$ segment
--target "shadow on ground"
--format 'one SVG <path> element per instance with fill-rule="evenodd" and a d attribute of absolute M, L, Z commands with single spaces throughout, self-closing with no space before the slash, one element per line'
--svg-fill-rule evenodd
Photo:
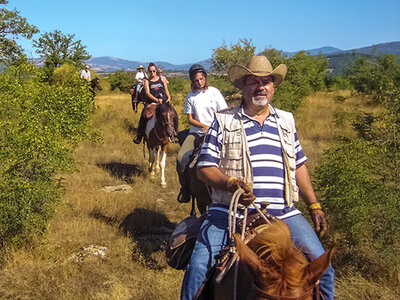
<path fill-rule="evenodd" d="M 138 176 L 142 175 L 143 171 L 138 165 L 121 163 L 119 162 L 112 162 L 108 163 L 103 163 L 105 164 L 98 163 L 97 166 L 110 172 L 110 175 L 117 178 L 122 180 L 131 185 L 133 182 L 132 176 Z"/>
<path fill-rule="evenodd" d="M 132 256 L 134 260 L 138 260 L 138 258 L 143 257 L 144 259 L 144 264 L 148 267 L 154 269 L 160 269 L 164 267 L 151 257 L 152 253 L 159 251 L 164 251 L 170 235 L 177 225 L 169 220 L 165 215 L 159 212 L 141 208 L 136 208 L 133 212 L 126 216 L 126 218 L 121 222 L 120 227 L 124 234 L 129 236 L 136 242 L 136 246 L 134 247 Z"/>
<path fill-rule="evenodd" d="M 137 127 L 136 127 L 132 124 L 131 120 L 127 119 L 124 119 L 123 124 L 123 126 L 127 131 L 133 135 L 136 135 L 137 133 Z"/>

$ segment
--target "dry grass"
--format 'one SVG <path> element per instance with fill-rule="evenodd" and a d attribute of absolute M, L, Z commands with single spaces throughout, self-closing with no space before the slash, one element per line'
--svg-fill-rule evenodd
<path fill-rule="evenodd" d="M 175 157 L 178 151 L 178 145 L 171 145 L 167 163 L 166 177 L 168 185 L 166 189 L 161 189 L 159 177 L 153 180 L 148 177 L 147 162 L 143 156 L 143 148 L 132 143 L 139 116 L 133 113 L 130 106 L 130 95 L 116 94 L 95 97 L 98 108 L 92 123 L 103 132 L 103 143 L 85 141 L 77 149 L 75 155 L 78 171 L 72 174 L 63 174 L 66 192 L 51 221 L 48 226 L 48 232 L 44 239 L 26 248 L 14 251 L 11 256 L 6 267 L 0 271 L 0 298 L 5 299 L 178 299 L 183 273 L 167 267 L 164 256 L 164 245 L 173 224 L 189 215 L 190 205 L 179 204 L 176 199 L 179 188 L 175 167 Z M 331 141 L 348 128 L 346 124 L 341 128 L 335 124 L 332 114 L 338 107 L 351 113 L 362 100 L 347 94 L 348 99 L 343 104 L 335 103 L 335 94 L 319 93 L 306 100 L 297 114 L 296 118 L 300 139 L 313 168 Z M 77 262 L 70 257 L 91 244 L 107 248 L 105 257 L 89 256 L 82 261 Z M 131 193 L 118 192 L 107 193 L 100 189 L 105 186 L 127 184 L 133 188 Z M 182 110 L 183 106 L 177 106 L 178 113 Z"/>
<path fill-rule="evenodd" d="M 324 152 L 329 146 L 334 141 L 340 136 L 354 136 L 355 134 L 348 118 L 354 115 L 361 107 L 364 112 L 371 112 L 377 109 L 367 105 L 367 99 L 357 95 L 352 95 L 350 91 L 341 91 L 337 93 L 319 92 L 312 95 L 304 100 L 295 115 L 297 131 L 302 146 L 309 160 L 307 164 L 311 172 L 317 166 Z M 338 102 L 338 98 L 343 100 Z"/>

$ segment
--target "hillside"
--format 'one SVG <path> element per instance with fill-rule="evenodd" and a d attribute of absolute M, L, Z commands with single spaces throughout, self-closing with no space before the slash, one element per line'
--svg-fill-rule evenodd
<path fill-rule="evenodd" d="M 329 46 L 313 49 L 304 50 L 312 55 L 317 55 L 321 54 L 325 56 L 329 59 L 329 68 L 332 69 L 333 74 L 342 74 L 344 68 L 356 57 L 355 53 L 367 55 L 390 54 L 397 54 L 400 58 L 400 41 L 396 41 L 354 49 L 344 50 Z M 134 71 L 140 65 L 146 66 L 150 62 L 128 60 L 119 58 L 104 56 L 99 57 L 92 57 L 87 62 L 93 70 L 100 73 L 104 72 L 106 73 L 113 72 L 117 70 Z M 184 64 L 174 64 L 163 61 L 153 61 L 156 65 L 161 66 L 164 70 L 183 71 L 187 71 L 193 63 L 197 63 L 201 64 L 207 69 L 211 69 L 211 58 L 200 61 Z M 44 62 L 44 58 L 36 58 L 32 60 L 38 66 L 42 66 Z M 290 57 L 298 52 L 284 52 L 282 53 Z"/>

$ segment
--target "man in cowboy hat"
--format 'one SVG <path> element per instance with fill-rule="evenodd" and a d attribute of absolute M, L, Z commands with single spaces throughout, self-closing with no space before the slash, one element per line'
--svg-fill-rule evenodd
<path fill-rule="evenodd" d="M 285 222 L 290 228 L 292 238 L 297 245 L 302 245 L 308 248 L 315 259 L 325 252 L 318 238 L 327 228 L 326 220 L 314 193 L 305 163 L 307 159 L 298 140 L 293 115 L 287 112 L 274 108 L 271 104 L 275 89 L 281 84 L 286 75 L 287 69 L 286 65 L 280 65 L 273 69 L 266 56 L 253 56 L 247 66 L 235 65 L 229 69 L 228 76 L 231 82 L 242 91 L 242 102 L 239 106 L 220 111 L 207 132 L 198 162 L 197 175 L 212 189 L 211 196 L 212 202 L 198 237 L 192 257 L 186 271 L 182 286 L 181 297 L 188 300 L 195 294 L 205 277 L 207 271 L 215 262 L 215 256 L 223 245 L 227 245 L 228 217 L 228 209 L 233 193 L 239 188 L 243 188 L 245 192 L 239 200 L 240 204 L 252 210 L 252 203 L 263 209 L 268 203 L 267 212 Z M 334 271 L 330 265 L 319 282 L 326 299 L 333 299 Z M 299 193 L 307 205 L 315 227 L 315 232 L 293 203 L 299 201 Z"/>
<path fill-rule="evenodd" d="M 135 76 L 136 83 L 136 87 L 133 94 L 132 99 L 135 99 L 136 95 L 140 92 L 140 90 L 143 85 L 144 81 L 147 77 L 145 72 L 144 71 L 145 68 L 141 65 L 139 65 L 137 69 L 137 72 Z"/>
<path fill-rule="evenodd" d="M 87 80 L 89 83 L 91 80 L 91 76 L 89 68 L 90 68 L 89 65 L 86 65 L 84 70 L 81 71 L 80 78 Z"/>

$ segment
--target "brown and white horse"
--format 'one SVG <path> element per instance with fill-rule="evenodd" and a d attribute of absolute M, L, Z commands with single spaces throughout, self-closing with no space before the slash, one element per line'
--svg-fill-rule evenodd
<path fill-rule="evenodd" d="M 169 146 L 169 142 L 174 139 L 175 135 L 176 135 L 174 123 L 174 119 L 176 115 L 176 112 L 173 107 L 169 102 L 161 104 L 157 104 L 155 112 L 155 113 L 151 119 L 147 121 L 145 139 L 149 153 L 149 162 L 150 176 L 154 178 L 156 171 L 161 170 L 161 186 L 166 188 L 165 173 L 166 158 Z M 156 104 L 149 104 L 152 105 L 156 105 Z"/>

